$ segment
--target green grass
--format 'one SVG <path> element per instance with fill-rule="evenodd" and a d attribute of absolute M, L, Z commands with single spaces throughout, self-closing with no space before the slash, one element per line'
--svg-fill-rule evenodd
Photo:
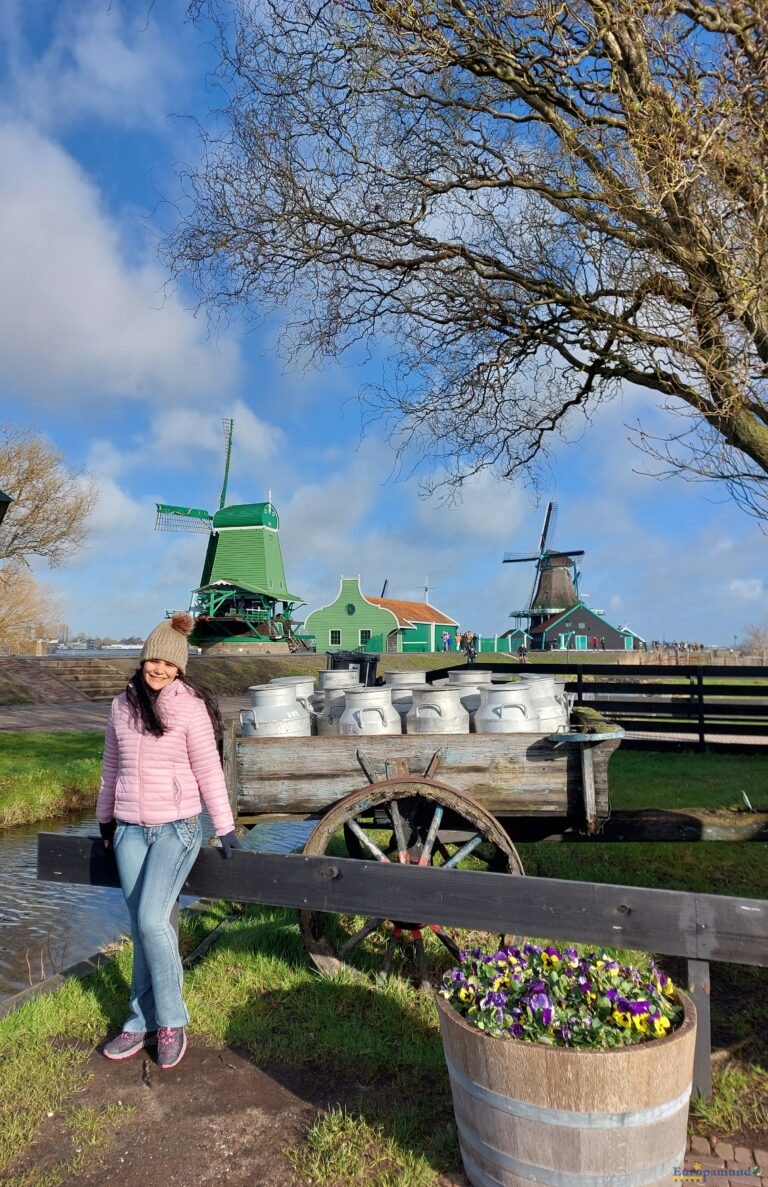
<path fill-rule="evenodd" d="M 608 769 L 611 804 L 616 809 L 718 807 L 741 803 L 741 791 L 746 792 L 755 808 L 762 803 L 768 808 L 768 755 L 726 755 L 692 752 L 668 753 L 619 749 L 611 758 Z"/>
<path fill-rule="evenodd" d="M 103 745 L 103 735 L 94 732 L 50 733 L 24 732 L 3 732 L 0 742 L 0 829 L 52 818 L 71 811 L 81 811 L 93 808 L 99 783 Z"/>

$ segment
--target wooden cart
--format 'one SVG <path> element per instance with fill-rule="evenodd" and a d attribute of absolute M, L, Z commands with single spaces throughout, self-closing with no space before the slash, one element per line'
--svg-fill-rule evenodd
<path fill-rule="evenodd" d="M 608 761 L 620 742 L 622 730 L 599 734 L 491 734 L 342 737 L 258 737 L 238 735 L 232 725 L 225 740 L 225 768 L 239 821 L 253 827 L 246 846 L 287 852 L 301 848 L 308 855 L 331 855 L 443 868 L 472 868 L 520 874 L 524 871 L 513 842 L 570 829 L 594 835 L 609 815 Z M 314 963 L 326 973 L 348 968 L 368 973 L 402 971 L 407 963 L 425 985 L 436 973 L 435 952 L 455 958 L 467 940 L 434 922 L 335 916 L 307 910 L 300 912 L 301 932 Z"/>

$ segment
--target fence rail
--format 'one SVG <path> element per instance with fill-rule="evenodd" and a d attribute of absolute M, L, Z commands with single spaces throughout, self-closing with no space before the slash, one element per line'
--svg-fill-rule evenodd
<path fill-rule="evenodd" d="M 524 934 L 567 941 L 627 948 L 683 957 L 688 961 L 688 986 L 699 1012 L 694 1088 L 704 1096 L 711 1096 L 711 1053 L 709 1015 L 709 960 L 768 967 L 768 900 L 468 871 L 458 871 L 350 859 L 238 852 L 224 862 L 218 850 L 203 848 L 182 892 L 202 897 L 400 919 L 429 919 L 447 926 Z M 47 881 L 112 886 L 119 884 L 114 858 L 97 838 L 41 833 L 38 838 L 38 878 Z"/>
<path fill-rule="evenodd" d="M 676 667 L 655 664 L 627 665 L 569 662 L 537 663 L 519 667 L 521 672 L 555 674 L 566 683 L 567 690 L 575 695 L 576 703 L 598 708 L 601 714 L 636 736 L 624 740 L 623 746 L 649 748 L 675 745 L 675 741 L 646 737 L 642 735 L 679 735 L 687 748 L 703 749 L 710 745 L 721 745 L 720 739 L 729 738 L 732 746 L 741 749 L 768 741 L 768 669 L 761 666 L 745 666 L 735 670 L 731 682 L 725 677 L 723 667 L 714 665 L 680 665 Z M 478 662 L 476 668 L 510 674 L 509 666 Z M 429 681 L 446 677 L 449 668 L 428 672 Z"/>

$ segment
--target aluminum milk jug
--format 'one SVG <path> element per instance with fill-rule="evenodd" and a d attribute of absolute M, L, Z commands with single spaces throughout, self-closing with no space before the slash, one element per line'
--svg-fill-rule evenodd
<path fill-rule="evenodd" d="M 297 701 L 293 685 L 279 685 L 271 684 L 251 686 L 249 692 L 251 707 L 240 712 L 241 733 L 245 736 L 270 737 L 289 736 L 309 736 L 311 732 L 309 711 Z"/>
<path fill-rule="evenodd" d="M 405 729 L 407 734 L 465 734 L 469 732 L 469 713 L 462 703 L 460 688 L 436 688 L 428 686 L 414 688 L 412 694 L 412 702 L 405 719 Z"/>
<path fill-rule="evenodd" d="M 526 685 L 519 683 L 481 687 L 480 692 L 480 703 L 474 715 L 475 733 L 496 733 L 539 732 L 538 718 L 531 709 Z"/>
<path fill-rule="evenodd" d="M 372 686 L 354 690 L 348 689 L 345 693 L 345 708 L 339 723 L 339 731 L 341 735 L 389 735 L 402 733 L 402 724 L 400 715 L 392 703 L 391 689 L 386 686 Z"/>
<path fill-rule="evenodd" d="M 327 686 L 324 691 L 324 703 L 316 719 L 317 732 L 318 736 L 339 736 L 339 723 L 346 707 L 345 692 L 351 690 L 361 690 L 364 686 L 358 681 L 353 681 L 353 674 L 345 671 L 344 675 L 347 679 L 346 685 L 342 687 L 331 685 Z"/>

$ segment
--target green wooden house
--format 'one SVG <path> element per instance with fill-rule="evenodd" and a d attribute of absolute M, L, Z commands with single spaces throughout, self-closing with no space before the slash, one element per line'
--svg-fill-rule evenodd
<path fill-rule="evenodd" d="M 360 578 L 342 578 L 336 600 L 308 614 L 302 629 L 302 637 L 314 636 L 317 653 L 339 650 L 365 650 L 373 652 L 428 652 L 442 650 L 442 633 L 447 630 L 455 647 L 456 621 L 425 602 L 417 602 L 363 595 L 360 586 Z"/>

